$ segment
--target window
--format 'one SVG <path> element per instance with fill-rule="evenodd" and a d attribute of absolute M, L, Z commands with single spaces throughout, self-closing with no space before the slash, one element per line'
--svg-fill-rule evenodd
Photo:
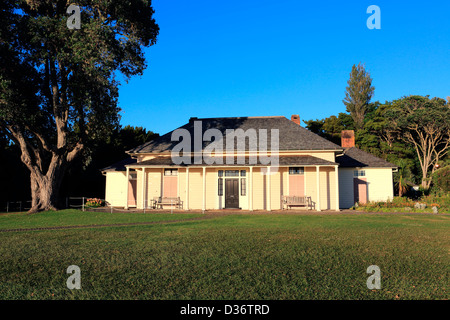
<path fill-rule="evenodd" d="M 218 181 L 218 196 L 223 196 L 223 178 L 219 178 Z"/>
<path fill-rule="evenodd" d="M 225 172 L 225 176 L 228 177 L 239 177 L 239 170 L 226 170 Z"/>
<path fill-rule="evenodd" d="M 365 171 L 363 170 L 354 170 L 354 177 L 366 176 L 365 175 Z"/>
<path fill-rule="evenodd" d="M 218 176 L 221 177 L 223 176 L 223 170 L 219 170 L 218 172 Z"/>
<path fill-rule="evenodd" d="M 165 169 L 164 171 L 164 175 L 167 176 L 177 176 L 178 172 L 178 169 Z"/>
<path fill-rule="evenodd" d="M 289 174 L 292 175 L 303 175 L 304 173 L 304 167 L 290 167 L 289 170 Z"/>
<path fill-rule="evenodd" d="M 241 196 L 246 196 L 246 180 L 245 178 L 241 178 Z"/>
<path fill-rule="evenodd" d="M 245 177 L 246 175 L 246 170 L 241 170 L 240 175 L 242 176 L 240 177 Z"/>

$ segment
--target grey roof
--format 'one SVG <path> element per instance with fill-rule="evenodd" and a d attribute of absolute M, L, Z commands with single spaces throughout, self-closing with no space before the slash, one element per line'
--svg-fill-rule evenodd
<path fill-rule="evenodd" d="M 397 168 L 397 166 L 371 154 L 354 147 L 350 148 L 345 148 L 343 155 L 336 156 L 336 161 L 340 167 L 366 167 L 389 168 Z"/>
<path fill-rule="evenodd" d="M 261 129 L 265 129 L 267 133 L 267 149 L 270 150 L 271 146 L 271 129 L 279 129 L 279 150 L 343 150 L 341 147 L 300 126 L 283 116 L 275 116 L 273 117 L 245 117 L 223 118 L 202 118 L 204 119 L 191 118 L 190 122 L 177 129 L 185 129 L 189 132 L 191 139 L 191 151 L 201 151 L 194 149 L 194 124 L 197 120 L 201 122 L 202 135 L 208 129 L 218 129 L 222 135 L 223 149 L 225 150 L 226 129 L 232 129 L 234 130 L 241 129 L 245 132 L 252 132 L 246 130 L 254 129 L 259 140 L 259 133 Z M 173 147 L 180 143 L 177 141 L 171 141 L 172 131 L 156 139 L 128 151 L 129 154 L 144 153 L 167 153 L 171 151 Z M 249 144 L 249 140 L 247 137 L 245 145 L 245 150 L 256 150 L 256 144 Z M 207 141 L 202 141 L 202 150 L 212 142 Z"/>
<path fill-rule="evenodd" d="M 111 165 L 100 170 L 101 171 L 103 172 L 108 171 L 125 171 L 126 169 L 126 167 L 124 166 L 128 165 L 133 164 L 137 162 L 137 160 L 130 157 L 130 158 L 125 159 L 115 163 Z"/>
<path fill-rule="evenodd" d="M 328 165 L 330 166 L 337 165 L 337 163 L 332 162 L 308 155 L 290 156 L 286 156 L 280 155 L 278 159 L 278 166 L 297 166 L 320 165 Z M 149 160 L 141 161 L 141 162 L 128 165 L 126 166 L 133 167 L 142 167 L 153 166 L 157 167 L 164 166 L 169 166 L 186 167 L 186 164 L 175 164 L 170 156 L 160 156 Z M 267 166 L 267 164 L 261 162 L 258 157 L 256 164 L 249 164 L 249 157 L 244 157 L 244 163 L 238 163 L 237 159 L 235 158 L 232 164 L 227 164 L 226 160 L 222 160 L 223 166 Z M 205 158 L 202 159 L 201 163 L 195 163 L 194 158 L 191 158 L 189 166 L 221 166 L 222 164 L 213 163 L 213 161 L 208 161 L 204 162 Z M 270 165 L 274 165 L 273 161 Z"/>

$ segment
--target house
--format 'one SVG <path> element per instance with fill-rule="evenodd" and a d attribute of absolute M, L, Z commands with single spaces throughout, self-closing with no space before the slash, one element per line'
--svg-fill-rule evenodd
<path fill-rule="evenodd" d="M 315 210 L 336 210 L 353 206 L 355 202 L 384 201 L 393 198 L 392 173 L 396 166 L 356 148 L 352 131 L 343 132 L 341 147 L 300 126 L 300 117 L 294 114 L 290 120 L 282 116 L 190 119 L 188 123 L 156 139 L 128 151 L 129 158 L 103 169 L 103 173 L 106 177 L 106 199 L 112 206 L 128 208 L 134 207 L 140 209 L 153 207 L 157 203 L 169 208 L 169 204 L 177 204 L 181 209 L 194 210 L 241 209 L 246 210 L 278 210 L 286 208 L 282 201 L 283 196 L 296 196 L 308 200 L 307 206 Z"/>

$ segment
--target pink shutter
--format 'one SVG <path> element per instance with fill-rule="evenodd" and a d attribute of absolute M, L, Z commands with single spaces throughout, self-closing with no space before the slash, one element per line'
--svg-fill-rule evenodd
<path fill-rule="evenodd" d="M 303 196 L 305 195 L 304 180 L 304 175 L 289 175 L 289 195 L 292 196 Z"/>
<path fill-rule="evenodd" d="M 128 197 L 128 205 L 131 206 L 136 206 L 137 204 L 136 198 L 137 194 L 137 180 L 129 180 Z"/>
<path fill-rule="evenodd" d="M 163 196 L 166 197 L 177 197 L 177 176 L 166 176 L 164 177 L 163 188 Z"/>

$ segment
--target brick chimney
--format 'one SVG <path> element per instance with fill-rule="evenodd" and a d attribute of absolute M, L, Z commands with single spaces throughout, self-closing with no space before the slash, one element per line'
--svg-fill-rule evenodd
<path fill-rule="evenodd" d="M 291 121 L 292 121 L 298 125 L 300 125 L 300 116 L 298 115 L 292 115 L 291 117 Z"/>
<path fill-rule="evenodd" d="M 348 148 L 355 147 L 355 135 L 353 130 L 343 130 L 341 134 L 341 146 L 344 148 Z"/>

